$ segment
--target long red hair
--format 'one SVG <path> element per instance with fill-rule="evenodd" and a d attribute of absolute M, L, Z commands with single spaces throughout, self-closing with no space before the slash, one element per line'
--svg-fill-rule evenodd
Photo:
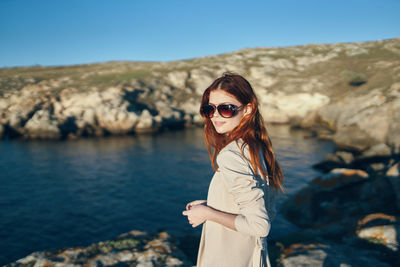
<path fill-rule="evenodd" d="M 210 119 L 203 116 L 204 122 L 204 136 L 207 148 L 212 164 L 212 168 L 217 172 L 216 163 L 216 158 L 219 152 L 229 143 L 240 138 L 244 141 L 241 148 L 241 151 L 244 158 L 249 161 L 256 175 L 259 169 L 263 178 L 268 179 L 269 185 L 273 187 L 276 191 L 284 191 L 282 183 L 284 176 L 275 156 L 270 139 L 264 124 L 264 121 L 259 111 L 257 98 L 250 84 L 246 79 L 239 75 L 230 73 L 225 73 L 221 77 L 216 79 L 205 91 L 202 97 L 201 106 L 209 103 L 210 92 L 214 90 L 222 90 L 233 96 L 244 106 L 250 104 L 252 108 L 251 113 L 243 117 L 240 123 L 227 135 L 217 133 Z M 260 147 L 264 156 L 268 174 L 262 167 L 261 158 L 259 151 Z M 247 159 L 244 155 L 243 150 L 246 143 L 249 149 L 250 159 Z"/>

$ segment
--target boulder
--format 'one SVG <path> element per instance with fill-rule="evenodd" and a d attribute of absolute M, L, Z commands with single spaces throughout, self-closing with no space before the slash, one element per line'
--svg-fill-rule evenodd
<path fill-rule="evenodd" d="M 106 106 L 102 106 L 96 109 L 96 120 L 99 127 L 103 129 L 109 133 L 117 135 L 126 134 L 130 133 L 134 131 L 135 127 L 138 123 L 138 117 L 135 113 L 122 110 L 118 108 L 111 108 Z"/>
<path fill-rule="evenodd" d="M 395 177 L 400 176 L 400 164 L 399 162 L 395 164 L 388 169 L 386 173 L 386 176 L 391 177 Z"/>
<path fill-rule="evenodd" d="M 312 184 L 316 186 L 318 190 L 334 190 L 346 185 L 359 182 L 365 181 L 369 176 L 366 172 L 362 170 L 358 170 L 342 168 L 336 168 L 331 170 L 329 174 L 323 175 L 316 178 L 311 181 Z"/>
<path fill-rule="evenodd" d="M 395 251 L 399 251 L 399 244 L 397 238 L 400 234 L 400 225 L 377 225 L 379 226 L 374 226 L 361 229 L 357 231 L 357 235 L 361 238 L 367 240 L 370 242 L 381 244 L 391 250 Z"/>
<path fill-rule="evenodd" d="M 145 133 L 154 132 L 158 131 L 158 128 L 159 126 L 151 115 L 149 111 L 146 109 L 142 111 L 142 112 L 138 119 L 138 122 L 134 128 L 135 132 L 140 133 Z"/>
<path fill-rule="evenodd" d="M 299 117 L 303 118 L 309 113 L 316 110 L 329 103 L 330 99 L 326 96 L 319 93 L 300 93 L 287 95 L 281 91 L 276 93 L 265 93 L 260 95 L 261 109 L 263 117 L 267 122 L 284 123 L 289 122 L 289 119 L 295 117 Z"/>
<path fill-rule="evenodd" d="M 374 145 L 367 150 L 362 153 L 358 158 L 364 158 L 380 156 L 381 157 L 387 157 L 391 156 L 391 150 L 389 146 L 383 143 L 379 144 Z"/>
<path fill-rule="evenodd" d="M 333 137 L 333 141 L 336 143 L 339 148 L 358 152 L 359 151 L 364 151 L 375 144 L 376 144 L 376 140 L 374 139 L 368 134 L 364 131 L 359 129 L 355 124 L 350 126 L 344 126 L 337 130 Z"/>
<path fill-rule="evenodd" d="M 56 119 L 52 118 L 48 110 L 38 110 L 32 117 L 32 118 L 28 120 L 24 127 L 24 135 L 30 138 L 51 139 L 57 139 L 61 138 L 61 133 Z"/>
<path fill-rule="evenodd" d="M 380 176 L 369 177 L 367 173 L 361 170 L 339 169 L 335 169 L 329 173 L 313 179 L 308 185 L 283 202 L 281 207 L 281 211 L 284 217 L 294 224 L 301 227 L 318 227 L 326 229 L 327 233 L 338 233 L 348 232 L 350 228 L 361 215 L 368 213 L 385 212 L 389 214 L 399 212 L 396 203 L 396 195 L 388 179 Z"/>
<path fill-rule="evenodd" d="M 339 151 L 335 152 L 335 155 L 343 162 L 348 165 L 349 165 L 354 161 L 354 157 L 352 153 L 344 151 Z"/>
<path fill-rule="evenodd" d="M 326 241 L 315 243 L 296 243 L 284 248 L 281 258 L 278 262 L 280 266 L 290 267 L 305 266 L 321 267 L 326 266 L 368 266 L 387 267 L 392 266 L 390 262 L 384 262 L 378 258 L 384 258 L 384 254 L 377 251 L 369 250 L 363 250 L 357 247 L 339 243 L 341 244 Z"/>
<path fill-rule="evenodd" d="M 399 250 L 399 242 L 398 238 L 400 237 L 400 225 L 395 216 L 379 213 L 374 214 L 370 214 L 361 219 L 358 223 L 357 228 L 355 232 L 358 237 L 364 240 L 369 243 L 382 245 L 391 251 L 398 252 Z"/>

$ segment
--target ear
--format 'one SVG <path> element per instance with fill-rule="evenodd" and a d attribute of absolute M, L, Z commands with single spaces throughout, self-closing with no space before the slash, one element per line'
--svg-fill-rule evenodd
<path fill-rule="evenodd" d="M 244 116 L 249 115 L 252 113 L 253 109 L 251 104 L 250 103 L 246 105 L 243 110 L 244 110 Z"/>

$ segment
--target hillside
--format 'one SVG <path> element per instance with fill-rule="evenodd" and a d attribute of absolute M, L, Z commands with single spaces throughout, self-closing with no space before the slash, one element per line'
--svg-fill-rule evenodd
<path fill-rule="evenodd" d="M 272 123 L 288 123 L 313 130 L 323 138 L 331 138 L 348 149 L 364 150 L 373 144 L 385 143 L 397 149 L 400 144 L 400 98 L 400 38 L 395 39 L 358 43 L 314 44 L 302 46 L 246 49 L 224 54 L 187 60 L 166 62 L 113 62 L 68 66 L 45 67 L 37 66 L 0 69 L 0 136 L 35 138 L 75 138 L 81 136 L 151 132 L 166 128 L 182 127 L 202 123 L 198 112 L 201 94 L 212 81 L 226 71 L 232 71 L 244 75 L 254 87 L 259 98 L 264 119 Z M 353 133 L 353 137 L 348 140 L 348 133 Z"/>

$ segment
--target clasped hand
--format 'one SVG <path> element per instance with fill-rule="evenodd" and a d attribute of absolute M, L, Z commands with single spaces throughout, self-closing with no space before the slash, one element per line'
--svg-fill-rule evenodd
<path fill-rule="evenodd" d="M 206 204 L 207 202 L 204 200 L 198 200 L 190 202 L 186 206 L 186 210 L 182 212 L 183 215 L 188 217 L 188 220 L 190 224 L 191 224 L 193 228 L 196 227 L 204 222 L 207 218 L 207 212 L 209 208 Z"/>

